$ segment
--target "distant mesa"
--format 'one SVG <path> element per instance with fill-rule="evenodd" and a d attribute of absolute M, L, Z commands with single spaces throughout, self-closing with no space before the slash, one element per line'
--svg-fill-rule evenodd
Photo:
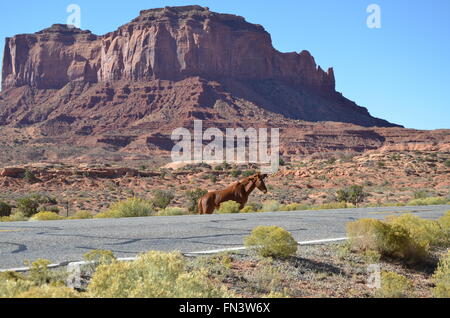
<path fill-rule="evenodd" d="M 32 127 L 34 134 L 58 142 L 65 140 L 77 145 L 108 147 L 112 146 L 125 152 L 150 152 L 170 149 L 170 132 L 177 127 L 190 127 L 195 119 L 204 120 L 208 125 L 223 128 L 234 126 L 275 126 L 283 129 L 286 153 L 356 149 L 360 150 L 375 149 L 404 138 L 409 132 L 393 132 L 384 129 L 402 127 L 371 116 L 367 109 L 346 98 L 336 90 L 336 81 L 334 69 L 323 70 L 308 51 L 281 53 L 273 47 L 270 34 L 260 25 L 250 23 L 240 16 L 213 12 L 201 6 L 184 6 L 143 10 L 138 17 L 114 31 L 101 36 L 66 25 L 57 24 L 33 34 L 22 34 L 6 39 L 5 44 L 2 71 L 2 91 L 0 95 L 0 125 L 15 127 Z"/>

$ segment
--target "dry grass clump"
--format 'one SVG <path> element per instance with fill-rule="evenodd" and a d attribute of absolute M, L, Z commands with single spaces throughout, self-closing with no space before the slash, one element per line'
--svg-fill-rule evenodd
<path fill-rule="evenodd" d="M 442 197 L 430 197 L 426 198 L 422 198 L 414 199 L 408 202 L 407 205 L 412 206 L 418 206 L 437 205 L 442 205 L 449 204 L 450 200 L 449 202 L 448 198 Z"/>
<path fill-rule="evenodd" d="M 154 214 L 155 212 L 154 206 L 152 202 L 141 198 L 134 197 L 126 200 L 121 201 L 117 202 L 108 210 L 100 213 L 95 216 L 95 218 L 117 218 L 140 217 L 144 217 L 149 216 Z"/>
<path fill-rule="evenodd" d="M 433 275 L 433 279 L 435 286 L 433 290 L 435 297 L 442 298 L 450 298 L 450 251 L 448 251 L 446 255 L 442 257 L 434 274 Z"/>
<path fill-rule="evenodd" d="M 381 271 L 381 288 L 376 291 L 376 297 L 383 298 L 405 298 L 410 296 L 413 289 L 413 285 L 411 281 L 406 277 L 397 273 L 388 271 Z"/>
<path fill-rule="evenodd" d="M 186 261 L 180 253 L 176 252 L 171 253 L 155 252 L 154 251 L 142 255 L 135 262 L 114 262 L 109 265 L 100 265 L 97 269 L 88 287 L 88 292 L 92 297 L 109 298 L 214 298 L 231 297 L 231 295 L 224 286 L 219 285 L 208 278 L 206 270 L 196 270 L 188 272 L 186 269 Z"/>
<path fill-rule="evenodd" d="M 421 245 L 429 247 L 436 246 L 440 246 L 444 247 L 449 246 L 450 243 L 447 231 L 438 221 L 423 219 L 411 214 L 405 214 L 400 216 L 392 216 L 387 218 L 387 223 L 398 225 L 408 230 L 409 233 L 413 239 Z"/>
<path fill-rule="evenodd" d="M 156 215 L 159 216 L 178 216 L 185 215 L 189 214 L 187 210 L 181 208 L 175 207 L 166 207 L 165 209 L 158 211 Z"/>
<path fill-rule="evenodd" d="M 349 243 L 354 250 L 364 252 L 370 250 L 378 252 L 382 256 L 390 257 L 404 260 L 408 262 L 416 262 L 424 259 L 427 255 L 427 246 L 415 240 L 411 235 L 408 229 L 398 224 L 385 222 L 373 219 L 363 219 L 347 224 L 347 232 L 350 239 Z"/>
<path fill-rule="evenodd" d="M 91 213 L 92 212 L 86 211 L 80 210 L 82 211 L 77 211 L 74 215 L 68 218 L 68 219 L 72 220 L 83 219 L 91 219 L 95 216 Z"/>
<path fill-rule="evenodd" d="M 61 216 L 54 212 L 43 211 L 33 215 L 30 219 L 30 221 L 47 221 L 62 220 L 65 218 Z"/>

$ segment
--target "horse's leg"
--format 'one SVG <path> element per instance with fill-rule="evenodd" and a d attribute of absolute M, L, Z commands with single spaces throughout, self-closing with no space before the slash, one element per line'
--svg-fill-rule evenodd
<path fill-rule="evenodd" d="M 203 206 L 202 202 L 203 204 L 202 200 L 203 202 L 203 198 L 200 198 L 198 201 L 198 212 L 200 215 L 204 214 Z"/>
<path fill-rule="evenodd" d="M 216 208 L 217 208 L 214 204 L 214 202 L 209 201 L 206 207 L 205 213 L 208 214 L 213 214 Z"/>

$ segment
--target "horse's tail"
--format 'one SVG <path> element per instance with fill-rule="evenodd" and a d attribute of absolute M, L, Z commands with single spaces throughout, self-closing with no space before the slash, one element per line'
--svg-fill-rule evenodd
<path fill-rule="evenodd" d="M 205 214 L 205 212 L 203 210 L 203 203 L 202 205 L 203 198 L 200 198 L 198 201 L 198 213 L 201 214 Z"/>

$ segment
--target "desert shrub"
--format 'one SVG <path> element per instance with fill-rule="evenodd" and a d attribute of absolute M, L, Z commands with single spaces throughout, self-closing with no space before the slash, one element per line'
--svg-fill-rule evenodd
<path fill-rule="evenodd" d="M 313 210 L 319 210 L 336 209 L 346 209 L 352 207 L 352 206 L 345 202 L 328 202 L 330 203 L 325 203 L 313 208 Z"/>
<path fill-rule="evenodd" d="M 31 263 L 28 261 L 24 261 L 25 265 L 30 267 L 28 279 L 33 282 L 34 286 L 41 286 L 46 284 L 50 282 L 52 277 L 52 276 L 48 267 L 51 263 L 49 260 L 43 259 L 39 259 Z"/>
<path fill-rule="evenodd" d="M 25 181 L 31 184 L 33 184 L 39 181 L 39 179 L 35 176 L 33 172 L 29 170 L 26 170 L 23 177 Z"/>
<path fill-rule="evenodd" d="M 277 226 L 259 226 L 252 231 L 251 235 L 246 237 L 244 241 L 245 247 L 253 249 L 261 256 L 264 257 L 274 257 L 283 258 L 295 255 L 298 245 L 291 233 Z"/>
<path fill-rule="evenodd" d="M 274 292 L 283 292 L 283 283 L 285 276 L 280 269 L 276 266 L 267 262 L 263 262 L 249 273 L 245 278 L 252 287 L 259 292 L 265 293 Z"/>
<path fill-rule="evenodd" d="M 106 250 L 93 250 L 89 252 L 88 252 L 83 255 L 84 260 L 88 262 L 91 262 L 99 264 L 110 264 L 116 260 L 116 258 L 113 253 L 112 251 Z"/>
<path fill-rule="evenodd" d="M 447 211 L 446 214 L 437 220 L 438 223 L 446 234 L 448 239 L 450 240 L 450 211 Z"/>
<path fill-rule="evenodd" d="M 159 208 L 160 209 L 164 209 L 169 206 L 169 205 L 174 198 L 174 194 L 168 191 L 160 190 L 157 190 L 153 191 L 153 197 L 152 201 L 155 207 Z"/>
<path fill-rule="evenodd" d="M 97 214 L 94 218 L 117 218 L 140 217 L 151 216 L 154 212 L 154 207 L 152 202 L 140 198 L 134 197 L 126 200 L 120 201 L 112 205 L 110 209 L 104 212 Z"/>
<path fill-rule="evenodd" d="M 256 212 L 260 211 L 262 208 L 263 207 L 261 203 L 257 202 L 248 202 L 247 205 L 248 206 L 250 207 Z"/>
<path fill-rule="evenodd" d="M 444 165 L 447 167 L 450 167 L 450 159 L 448 159 L 444 161 Z"/>
<path fill-rule="evenodd" d="M 180 253 L 176 252 L 169 253 L 157 252 L 150 252 L 142 255 L 135 261 L 131 262 L 114 262 L 109 265 L 100 265 L 94 274 L 88 288 L 88 292 L 92 297 L 109 298 L 210 298 L 229 297 L 231 296 L 224 287 L 217 284 L 209 279 L 205 270 L 194 270 L 187 272 L 186 261 Z"/>
<path fill-rule="evenodd" d="M 247 170 L 243 172 L 242 175 L 245 178 L 249 177 L 256 174 L 256 171 L 254 170 Z"/>
<path fill-rule="evenodd" d="M 254 213 L 256 212 L 254 208 L 251 206 L 246 206 L 239 212 L 242 213 Z"/>
<path fill-rule="evenodd" d="M 424 219 L 411 214 L 406 214 L 399 216 L 392 216 L 387 219 L 388 223 L 392 224 L 396 224 L 408 230 L 412 238 L 416 241 L 421 245 L 426 246 L 446 246 L 450 244 L 448 235 L 442 226 L 436 221 Z"/>
<path fill-rule="evenodd" d="M 45 286 L 33 287 L 28 290 L 21 293 L 17 294 L 17 298 L 45 298 L 43 299 L 52 298 L 56 298 L 60 299 L 67 298 L 81 298 L 84 296 L 78 292 L 71 288 L 63 286 L 59 286 L 43 285 Z"/>
<path fill-rule="evenodd" d="M 340 190 L 338 190 L 336 194 L 336 198 L 338 202 L 342 202 L 351 203 L 357 206 L 358 204 L 363 202 L 367 196 L 368 194 L 364 192 L 364 188 L 362 186 L 354 185 L 348 188 Z"/>
<path fill-rule="evenodd" d="M 17 204 L 17 210 L 22 213 L 25 217 L 30 217 L 37 213 L 38 213 L 38 209 L 40 204 L 38 200 L 34 197 L 30 196 L 29 197 L 25 197 L 18 199 Z"/>
<path fill-rule="evenodd" d="M 28 220 L 28 218 L 24 216 L 25 215 L 21 212 L 16 212 L 16 213 L 9 215 L 11 216 L 0 217 L 0 222 L 15 222 L 24 221 Z"/>
<path fill-rule="evenodd" d="M 240 212 L 240 204 L 234 201 L 229 201 L 221 203 L 219 208 L 217 211 L 218 214 L 238 213 Z"/>
<path fill-rule="evenodd" d="M 420 243 L 414 240 L 407 229 L 397 224 L 391 224 L 381 221 L 373 219 L 362 219 L 347 224 L 347 233 L 350 239 L 349 243 L 354 250 L 364 252 L 370 250 L 376 251 L 381 255 L 401 259 L 410 262 L 420 261 L 426 257 L 427 253 L 427 247 Z"/>
<path fill-rule="evenodd" d="M 0 279 L 0 298 L 14 298 L 33 287 L 33 283 L 29 281 L 21 279 L 15 280 L 17 279 Z"/>
<path fill-rule="evenodd" d="M 61 216 L 54 212 L 43 211 L 33 215 L 30 219 L 30 221 L 46 221 L 61 220 L 65 218 Z"/>
<path fill-rule="evenodd" d="M 94 217 L 92 213 L 88 211 L 80 210 L 82 211 L 78 211 L 72 216 L 68 218 L 72 220 L 81 219 L 92 219 Z"/>
<path fill-rule="evenodd" d="M 429 197 L 429 195 L 428 191 L 424 190 L 418 190 L 420 191 L 415 191 L 413 195 L 413 198 L 416 199 L 423 199 Z"/>
<path fill-rule="evenodd" d="M 189 265 L 190 269 L 198 270 L 199 269 L 204 269 L 208 272 L 208 276 L 217 278 L 221 279 L 225 279 L 229 275 L 232 273 L 233 264 L 233 260 L 229 253 L 222 253 L 217 255 L 207 256 L 201 256 L 194 259 Z"/>
<path fill-rule="evenodd" d="M 280 210 L 280 208 L 281 204 L 278 201 L 274 200 L 271 200 L 263 202 L 262 208 L 259 210 L 262 212 L 275 212 Z"/>
<path fill-rule="evenodd" d="M 291 204 L 284 205 L 284 204 L 279 207 L 279 211 L 296 211 L 305 210 L 309 209 L 309 206 L 305 205 L 303 205 L 295 203 L 291 203 Z"/>
<path fill-rule="evenodd" d="M 38 208 L 38 212 L 50 212 L 59 213 L 60 211 L 59 207 L 57 206 L 43 206 L 43 205 Z"/>
<path fill-rule="evenodd" d="M 202 197 L 209 192 L 208 191 L 200 189 L 196 189 L 196 190 L 186 192 L 186 196 L 188 200 L 188 205 L 187 207 L 189 212 L 194 213 L 198 213 L 198 202 L 201 197 Z"/>
<path fill-rule="evenodd" d="M 381 288 L 376 291 L 376 296 L 382 298 L 403 298 L 407 297 L 411 294 L 413 287 L 412 282 L 406 277 L 393 272 L 385 271 L 381 271 Z"/>
<path fill-rule="evenodd" d="M 11 215 L 12 207 L 8 204 L 4 202 L 0 201 L 0 217 L 9 217 Z"/>
<path fill-rule="evenodd" d="M 176 207 L 168 207 L 164 209 L 159 211 L 158 210 L 157 216 L 179 216 L 188 214 L 188 212 L 184 209 Z"/>
<path fill-rule="evenodd" d="M 449 200 L 447 198 L 443 197 L 427 197 L 429 198 L 414 199 L 408 202 L 408 205 L 413 206 L 418 206 L 437 205 L 443 205 L 448 204 Z"/>
<path fill-rule="evenodd" d="M 233 178 L 235 178 L 239 177 L 242 173 L 240 170 L 232 170 L 230 173 Z"/>
<path fill-rule="evenodd" d="M 450 251 L 448 251 L 446 255 L 443 256 L 440 260 L 437 268 L 435 272 L 432 277 L 435 286 L 433 290 L 435 297 L 440 298 L 450 298 Z"/>

